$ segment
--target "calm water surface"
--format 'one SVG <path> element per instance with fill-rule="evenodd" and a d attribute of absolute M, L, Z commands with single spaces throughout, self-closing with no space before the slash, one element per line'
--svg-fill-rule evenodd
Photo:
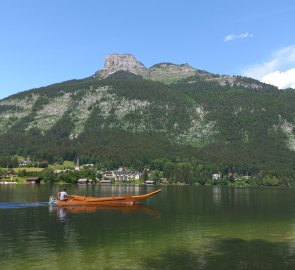
<path fill-rule="evenodd" d="M 150 198 L 142 206 L 119 208 L 100 208 L 74 207 L 66 209 L 48 206 L 47 202 L 50 195 L 58 192 L 61 187 L 46 185 L 0 185 L 0 270 L 17 269 L 72 269 L 144 269 L 222 269 L 295 269 L 295 189 L 264 188 L 231 188 L 178 186 L 180 187 L 164 187 L 162 193 Z M 68 191 L 72 194 L 81 194 L 91 196 L 105 196 L 125 194 L 142 194 L 156 189 L 156 187 L 69 186 Z"/>

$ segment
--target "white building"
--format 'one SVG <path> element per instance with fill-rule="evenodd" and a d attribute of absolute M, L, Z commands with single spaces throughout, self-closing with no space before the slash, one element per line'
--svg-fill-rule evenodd
<path fill-rule="evenodd" d="M 221 174 L 219 173 L 215 174 L 212 175 L 212 180 L 220 180 L 221 178 Z"/>
<path fill-rule="evenodd" d="M 137 171 L 130 171 L 124 170 L 121 166 L 118 170 L 114 171 L 106 171 L 103 173 L 103 177 L 106 178 L 112 178 L 116 180 L 117 181 L 124 181 L 139 180 L 143 172 Z"/>

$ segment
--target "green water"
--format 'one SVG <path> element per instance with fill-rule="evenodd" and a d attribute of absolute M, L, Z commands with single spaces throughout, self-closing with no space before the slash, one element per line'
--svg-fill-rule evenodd
<path fill-rule="evenodd" d="M 239 269 L 295 269 L 295 189 L 263 188 L 230 188 L 181 186 L 177 187 L 164 187 L 162 192 L 147 200 L 141 207 L 80 209 L 62 209 L 48 206 L 46 202 L 50 194 L 55 194 L 62 187 L 45 185 L 0 185 L 0 270 L 17 269 L 121 269 Z M 68 186 L 69 193 L 97 196 L 104 196 L 124 194 L 141 194 L 152 191 L 156 187 L 132 187 Z"/>

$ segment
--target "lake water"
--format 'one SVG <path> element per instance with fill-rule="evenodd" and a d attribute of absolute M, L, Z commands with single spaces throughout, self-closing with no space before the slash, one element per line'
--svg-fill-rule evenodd
<path fill-rule="evenodd" d="M 58 193 L 62 186 L 39 185 L 0 185 L 0 270 L 17 269 L 51 269 L 103 269 L 107 270 L 116 269 L 175 269 L 179 270 L 188 269 L 261 269 L 295 269 L 295 189 L 269 188 L 236 188 L 171 186 L 162 188 L 162 192 L 147 200 L 143 205 L 136 207 L 110 208 L 100 208 L 74 207 L 67 209 L 52 207 L 47 204 L 49 195 Z M 157 187 L 67 186 L 69 194 L 81 194 L 91 196 L 105 196 L 125 194 L 142 194 L 152 191 Z"/>

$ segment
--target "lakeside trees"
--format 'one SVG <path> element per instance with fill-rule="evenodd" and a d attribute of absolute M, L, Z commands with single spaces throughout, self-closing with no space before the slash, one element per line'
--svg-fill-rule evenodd
<path fill-rule="evenodd" d="M 147 180 L 154 180 L 157 184 L 166 183 L 172 184 L 205 185 L 219 185 L 242 186 L 281 186 L 290 187 L 295 186 L 295 183 L 292 170 L 282 173 L 274 172 L 266 169 L 254 171 L 251 167 L 245 168 L 242 164 L 241 167 L 229 165 L 219 166 L 208 161 L 204 162 L 201 160 L 193 159 L 189 161 L 173 160 L 174 161 L 163 158 L 152 160 L 143 167 L 140 165 L 139 167 L 133 166 L 130 170 L 139 170 L 143 172 L 140 183 L 144 183 Z M 17 169 L 17 177 L 25 178 L 30 177 L 39 177 L 46 183 L 60 182 L 67 183 L 77 183 L 77 179 L 84 178 L 96 180 L 102 178 L 102 175 L 105 170 L 118 170 L 116 166 L 102 167 L 97 163 L 95 168 L 85 168 L 75 172 L 74 168 L 61 171 L 57 173 L 55 169 L 50 164 L 48 168 L 41 169 L 37 167 L 35 171 L 33 167 Z M 0 175 L 6 175 L 7 169 L 0 169 Z M 123 183 L 128 184 L 128 180 Z"/>

